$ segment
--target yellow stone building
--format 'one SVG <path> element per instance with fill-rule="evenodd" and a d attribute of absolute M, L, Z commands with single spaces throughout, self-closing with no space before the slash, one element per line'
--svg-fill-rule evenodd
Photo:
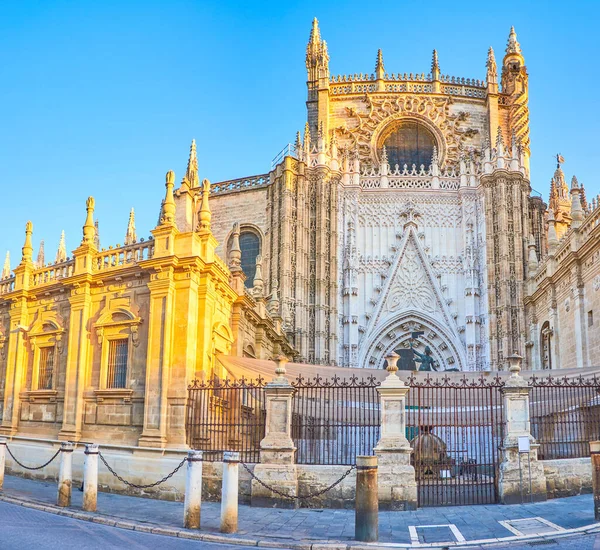
<path fill-rule="evenodd" d="M 281 329 L 281 320 L 268 314 L 265 299 L 246 292 L 243 274 L 236 259 L 236 244 L 230 249 L 231 270 L 215 252 L 218 244 L 211 231 L 210 182 L 204 179 L 193 231 L 179 231 L 175 222 L 174 172 L 166 174 L 166 193 L 159 222 L 149 240 L 136 239 L 132 212 L 125 245 L 98 251 L 93 198 L 87 200 L 82 242 L 67 259 L 62 239 L 56 262 L 44 266 L 42 250 L 37 262 L 33 261 L 32 222 L 27 223 L 21 261 L 12 274 L 7 263 L 0 281 L 0 434 L 52 440 L 92 441 L 137 447 L 172 448 L 185 446 L 185 415 L 188 384 L 194 379 L 226 375 L 216 358 L 219 354 L 248 355 L 264 359 L 280 353 L 294 355 Z M 187 181 L 198 181 L 194 144 L 186 177 Z"/>

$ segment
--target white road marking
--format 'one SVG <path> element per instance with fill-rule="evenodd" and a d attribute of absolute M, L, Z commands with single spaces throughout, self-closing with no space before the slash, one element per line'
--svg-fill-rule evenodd
<path fill-rule="evenodd" d="M 420 544 L 417 529 L 434 528 L 441 528 L 445 527 L 449 528 L 458 543 L 467 541 L 457 527 L 453 524 L 439 524 L 437 525 L 428 525 L 408 526 L 410 536 L 412 544 Z M 451 541 L 439 541 L 442 542 L 453 542 Z"/>
<path fill-rule="evenodd" d="M 565 529 L 541 517 L 533 517 L 531 518 L 523 518 L 511 520 L 499 520 L 499 523 L 514 534 L 518 536 L 524 536 L 525 534 L 518 529 L 518 523 L 523 522 L 537 521 L 546 525 L 550 527 L 556 531 L 564 531 Z M 548 530 L 542 530 L 535 533 L 527 533 L 528 535 L 533 534 L 539 534 L 548 533 Z"/>

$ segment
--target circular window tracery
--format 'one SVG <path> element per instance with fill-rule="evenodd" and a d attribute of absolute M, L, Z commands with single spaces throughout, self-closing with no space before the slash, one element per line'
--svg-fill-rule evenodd
<path fill-rule="evenodd" d="M 378 141 L 378 150 L 380 155 L 385 144 L 389 164 L 392 169 L 397 165 L 402 169 L 405 164 L 410 168 L 414 165 L 418 168 L 423 164 L 427 169 L 431 164 L 434 148 L 437 144 L 434 134 L 424 125 L 414 121 L 404 120 L 392 125 L 383 132 Z"/>

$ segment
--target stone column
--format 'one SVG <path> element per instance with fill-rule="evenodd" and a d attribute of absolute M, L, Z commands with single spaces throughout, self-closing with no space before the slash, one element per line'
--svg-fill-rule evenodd
<path fill-rule="evenodd" d="M 410 388 L 397 376 L 397 363 L 399 356 L 393 353 L 386 357 L 388 375 L 378 389 L 381 403 L 381 437 L 374 450 L 378 460 L 379 467 L 378 474 L 378 485 L 379 505 L 382 509 L 391 510 L 415 510 L 417 506 L 417 488 L 414 468 L 410 462 L 412 450 L 406 436 L 406 396 Z"/>
<path fill-rule="evenodd" d="M 221 521 L 220 530 L 224 533 L 233 533 L 237 532 L 238 524 L 238 495 L 239 473 L 239 466 L 240 456 L 239 452 L 225 452 L 223 460 L 222 489 L 221 506 Z"/>
<path fill-rule="evenodd" d="M 355 539 L 364 542 L 374 542 L 378 540 L 378 474 L 377 457 L 371 456 L 357 456 L 357 463 L 356 491 L 355 506 Z"/>
<path fill-rule="evenodd" d="M 190 529 L 200 527 L 202 487 L 202 471 L 203 451 L 191 450 L 188 452 L 184 506 L 184 527 Z"/>
<path fill-rule="evenodd" d="M 57 505 L 63 507 L 67 507 L 71 505 L 72 481 L 72 455 L 74 448 L 73 442 L 63 442 L 61 445 L 61 450 L 60 457 L 61 461 L 60 465 L 58 483 L 58 488 Z"/>
<path fill-rule="evenodd" d="M 594 514 L 596 522 L 600 521 L 600 441 L 592 441 L 590 444 L 590 448 L 592 472 L 592 480 L 594 500 Z"/>
<path fill-rule="evenodd" d="M 5 438 L 0 438 L 0 489 L 2 491 L 5 472 L 5 455 L 6 451 L 7 439 Z"/>
<path fill-rule="evenodd" d="M 266 410 L 266 436 L 261 442 L 260 463 L 255 466 L 254 475 L 266 484 L 291 497 L 296 497 L 298 493 L 298 485 L 297 470 L 295 462 L 295 449 L 291 435 L 292 397 L 295 391 L 285 376 L 285 364 L 288 360 L 279 356 L 276 372 L 277 377 L 265 386 Z M 287 508 L 296 508 L 296 501 L 279 496 L 261 485 L 253 478 L 251 504 L 255 506 Z"/>
<path fill-rule="evenodd" d="M 520 375 L 522 357 L 518 355 L 512 355 L 507 358 L 509 362 L 511 375 L 503 389 L 503 403 L 506 422 L 505 427 L 505 435 L 502 443 L 498 485 L 501 503 L 506 504 L 520 503 L 522 494 L 525 501 L 545 501 L 547 497 L 546 480 L 542 463 L 538 461 L 537 453 L 539 446 L 531 435 L 530 430 L 529 401 L 530 388 L 525 380 Z M 530 444 L 530 454 L 523 453 L 519 462 L 519 437 L 528 437 Z M 529 478 L 529 471 L 531 471 L 531 485 Z M 523 487 L 523 494 L 521 490 L 521 476 Z"/>
<path fill-rule="evenodd" d="M 95 512 L 97 507 L 97 495 L 98 473 L 98 458 L 99 448 L 97 444 L 86 444 L 84 454 L 85 454 L 84 467 L 84 485 L 83 506 L 83 510 L 93 512 Z"/>

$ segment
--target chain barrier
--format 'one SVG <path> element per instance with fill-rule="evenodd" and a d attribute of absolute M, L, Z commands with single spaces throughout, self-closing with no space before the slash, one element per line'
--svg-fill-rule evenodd
<path fill-rule="evenodd" d="M 319 491 L 301 496 L 291 496 L 280 491 L 268 485 L 257 477 L 254 474 L 244 462 L 240 462 L 243 468 L 248 472 L 252 479 L 256 480 L 258 483 L 266 489 L 283 498 L 291 500 L 307 500 L 319 497 L 334 488 L 342 482 L 352 471 L 356 469 L 356 465 L 351 466 L 339 479 L 329 486 Z"/>
<path fill-rule="evenodd" d="M 61 449 L 59 448 L 53 456 L 45 463 L 37 467 L 33 467 L 27 466 L 19 461 L 13 454 L 10 449 L 8 445 L 5 446 L 9 454 L 16 463 L 23 468 L 30 470 L 38 470 L 42 469 L 51 463 L 60 453 Z"/>
<path fill-rule="evenodd" d="M 128 486 L 137 489 L 147 489 L 155 487 L 165 482 L 178 472 L 187 460 L 186 456 L 173 471 L 161 479 L 156 482 L 151 484 L 141 485 L 135 484 L 130 482 L 126 480 L 115 472 L 112 467 L 108 464 L 101 452 L 97 452 L 99 457 L 110 473 L 123 483 Z"/>

